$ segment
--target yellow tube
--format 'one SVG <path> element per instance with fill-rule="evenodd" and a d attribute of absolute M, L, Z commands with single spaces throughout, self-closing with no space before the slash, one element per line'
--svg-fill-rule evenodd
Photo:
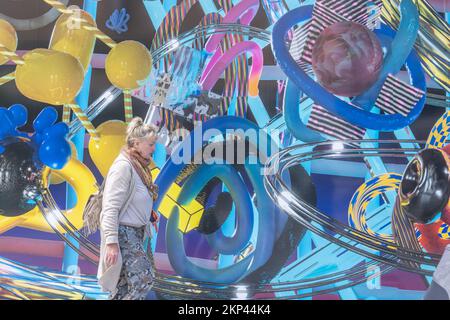
<path fill-rule="evenodd" d="M 81 162 L 73 156 L 62 170 L 52 170 L 46 166 L 43 173 L 43 185 L 48 187 L 50 177 L 50 173 L 54 172 L 61 178 L 68 182 L 74 189 L 77 195 L 77 202 L 74 208 L 66 210 L 61 210 L 63 215 L 79 230 L 83 225 L 83 212 L 90 195 L 98 191 L 95 177 L 89 169 Z M 23 227 L 46 232 L 55 232 L 47 222 L 37 206 L 23 215 L 15 217 L 8 217 L 0 216 L 0 234 L 5 232 L 15 227 Z M 66 231 L 58 226 L 58 230 L 62 233 Z"/>
<path fill-rule="evenodd" d="M 0 216 L 0 234 L 1 234 L 13 228 L 21 225 L 26 219 L 34 214 L 40 210 L 36 208 L 23 215 L 14 217 L 12 217 Z"/>
<path fill-rule="evenodd" d="M 75 19 L 80 18 L 84 20 L 90 25 L 96 27 L 95 20 L 85 11 L 77 9 L 71 14 L 64 14 L 59 17 L 55 24 L 51 38 L 49 48 L 58 51 L 67 53 L 78 59 L 86 72 L 91 60 L 95 45 L 96 37 L 94 33 L 80 26 L 80 22 Z"/>
<path fill-rule="evenodd" d="M 77 196 L 77 202 L 74 208 L 66 210 L 62 210 L 62 212 L 73 225 L 77 229 L 81 229 L 83 225 L 83 212 L 86 204 L 90 196 L 98 191 L 98 189 L 95 178 L 91 171 L 80 161 L 72 157 L 62 170 L 50 170 L 50 168 L 46 168 L 43 175 L 45 177 L 44 184 L 48 186 L 48 178 L 50 171 L 54 171 L 74 188 Z M 28 215 L 27 219 L 20 224 L 24 227 L 46 232 L 52 232 L 54 231 L 37 208 L 36 208 L 33 210 L 34 214 Z M 57 229 L 64 234 L 66 232 L 61 228 Z"/>

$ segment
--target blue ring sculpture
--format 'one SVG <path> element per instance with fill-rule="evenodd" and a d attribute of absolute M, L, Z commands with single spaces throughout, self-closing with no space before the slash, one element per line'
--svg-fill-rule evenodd
<path fill-rule="evenodd" d="M 389 115 L 381 115 L 372 113 L 366 110 L 361 110 L 331 94 L 299 68 L 289 52 L 283 40 L 287 32 L 294 26 L 312 16 L 313 6 L 303 6 L 286 13 L 274 26 L 272 36 L 272 48 L 275 57 L 281 68 L 290 80 L 301 90 L 316 103 L 322 106 L 332 113 L 355 125 L 365 128 L 382 131 L 392 131 L 400 129 L 410 124 L 417 119 L 423 109 L 425 102 L 425 95 L 418 101 L 413 109 L 406 117 L 399 114 Z M 426 92 L 426 86 L 425 77 L 418 57 L 415 51 L 411 51 L 406 60 L 406 65 L 410 72 L 413 86 L 414 86 Z M 393 36 L 394 32 L 383 24 L 378 32 L 388 36 Z M 394 38 L 394 43 L 398 42 Z"/>

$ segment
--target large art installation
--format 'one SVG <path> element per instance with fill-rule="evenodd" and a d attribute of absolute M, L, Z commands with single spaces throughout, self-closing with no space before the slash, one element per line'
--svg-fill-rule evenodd
<path fill-rule="evenodd" d="M 153 251 L 156 271 L 151 297 L 161 299 L 450 299 L 450 280 L 444 271 L 450 246 L 450 166 L 449 43 L 448 9 L 443 1 L 411 0 L 291 0 L 228 0 L 134 1 L 121 7 L 105 1 L 84 0 L 81 8 L 66 0 L 33 0 L 45 9 L 42 16 L 22 20 L 0 9 L 0 299 L 108 299 L 97 282 L 96 272 L 100 257 L 99 232 L 86 232 L 84 214 L 87 203 L 102 189 L 109 170 L 125 143 L 127 126 L 137 114 L 158 130 L 158 140 L 149 169 L 160 193 L 152 208 L 160 216 L 144 239 L 144 249 Z M 31 47 L 21 37 L 46 29 L 51 31 L 44 47 Z M 0 0 L 19 11 L 27 9 L 24 1 Z M 100 78 L 109 88 L 101 91 Z"/>

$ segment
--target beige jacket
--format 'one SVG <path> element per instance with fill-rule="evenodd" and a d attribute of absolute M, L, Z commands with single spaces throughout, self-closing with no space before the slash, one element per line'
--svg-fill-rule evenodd
<path fill-rule="evenodd" d="M 104 292 L 110 292 L 111 296 L 115 296 L 117 284 L 119 280 L 122 264 L 122 257 L 119 249 L 118 261 L 113 265 L 107 268 L 105 260 L 106 245 L 112 243 L 118 243 L 118 235 L 119 217 L 127 208 L 135 192 L 135 175 L 138 175 L 133 168 L 131 162 L 124 156 L 120 154 L 113 163 L 108 173 L 104 191 L 102 206 L 102 210 L 100 218 L 100 233 L 101 237 L 99 266 L 97 276 L 99 284 Z"/>

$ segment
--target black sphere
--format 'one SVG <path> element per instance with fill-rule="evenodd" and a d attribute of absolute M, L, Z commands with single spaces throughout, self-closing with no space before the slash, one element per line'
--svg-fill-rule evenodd
<path fill-rule="evenodd" d="M 440 150 L 434 149 L 426 149 L 419 152 L 417 156 L 409 163 L 404 173 L 400 186 L 399 194 L 403 210 L 407 216 L 415 222 L 426 224 L 432 221 L 436 216 L 444 208 L 448 201 L 450 193 L 450 172 L 443 154 Z"/>
<path fill-rule="evenodd" d="M 35 148 L 30 142 L 24 139 L 16 138 L 8 138 L 1 141 L 0 145 L 5 148 L 4 152 L 0 154 L 0 215 L 10 217 L 19 216 L 31 210 L 36 206 L 35 199 L 40 196 L 41 192 L 42 178 L 42 169 L 43 167 L 37 159 Z"/>

